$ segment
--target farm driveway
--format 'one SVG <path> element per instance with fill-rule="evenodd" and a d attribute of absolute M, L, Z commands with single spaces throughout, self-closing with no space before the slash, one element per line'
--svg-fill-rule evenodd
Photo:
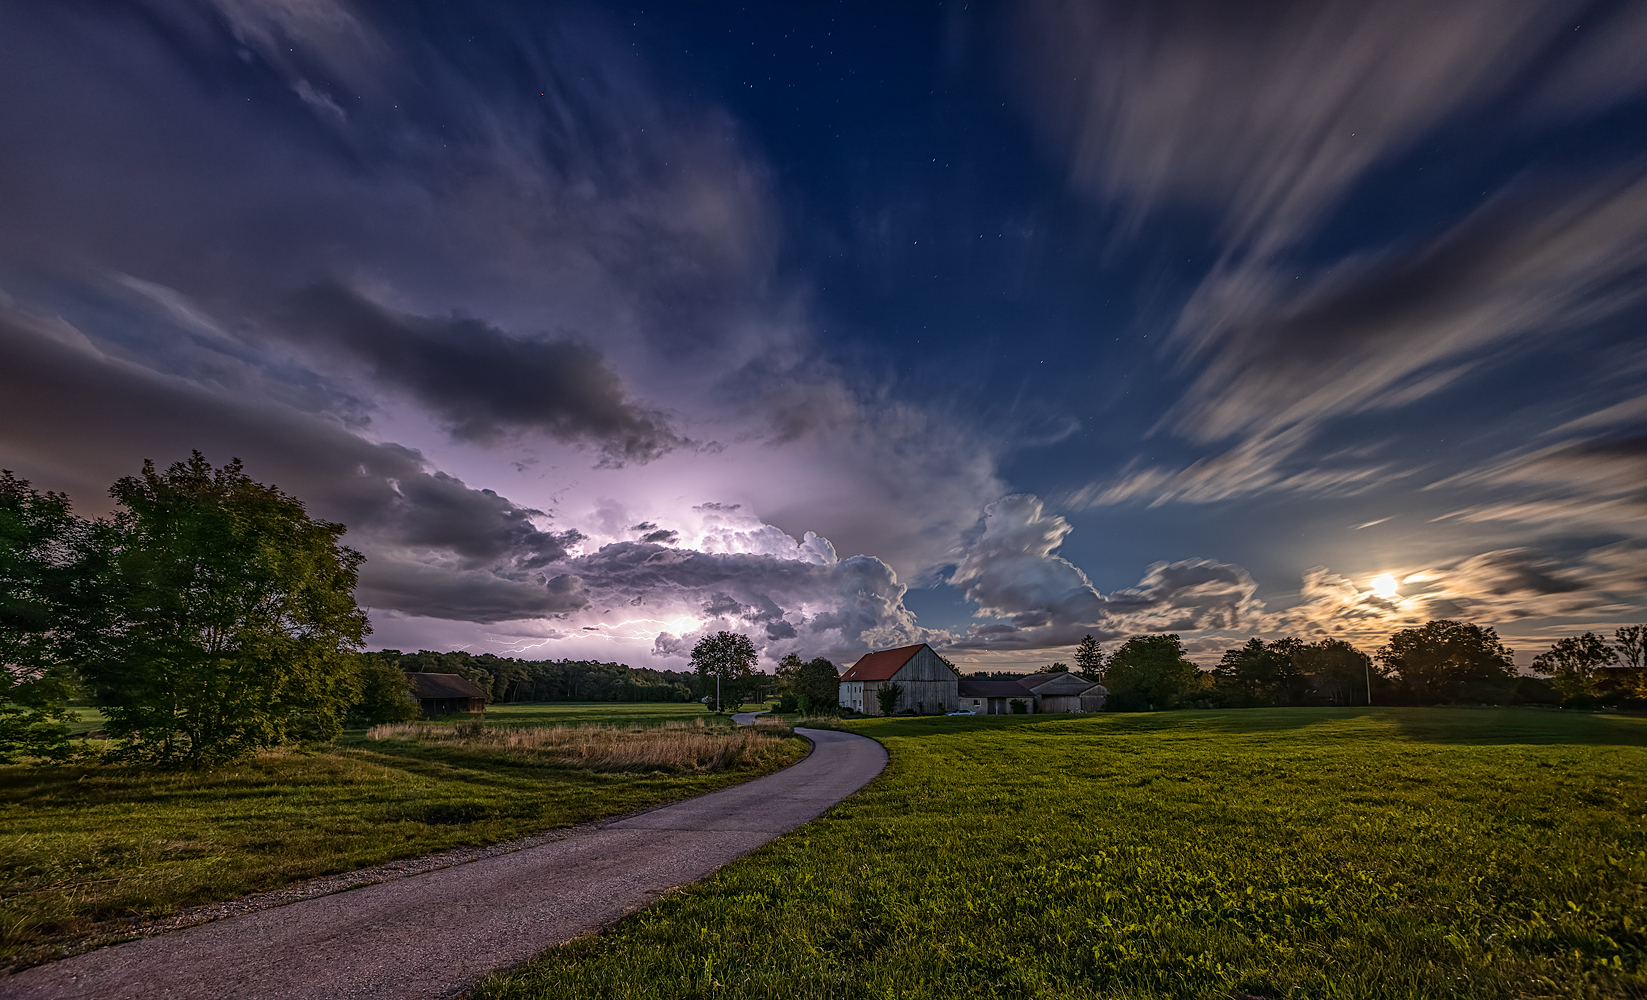
<path fill-rule="evenodd" d="M 0 981 L 0 995 L 10 1000 L 80 1000 L 260 998 L 413 998 L 454 996 L 487 973 L 509 967 L 649 903 L 666 890 L 693 881 L 815 817 L 873 779 L 886 765 L 886 752 L 873 740 L 841 732 L 800 729 L 815 745 L 808 758 L 782 771 L 736 786 L 617 820 L 574 829 L 565 839 L 512 853 L 139 940 L 26 970 Z"/>

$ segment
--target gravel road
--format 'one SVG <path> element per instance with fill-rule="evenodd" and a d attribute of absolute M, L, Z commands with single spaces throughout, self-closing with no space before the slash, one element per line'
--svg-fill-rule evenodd
<path fill-rule="evenodd" d="M 283 906 L 86 953 L 0 979 L 0 996 L 9 1000 L 124 1000 L 130 998 L 213 1000 L 220 998 L 415 998 L 455 996 L 485 974 L 509 967 L 651 902 L 663 892 L 698 879 L 818 815 L 874 778 L 887 763 L 884 748 L 865 737 L 833 731 L 798 729 L 815 747 L 799 764 L 750 782 L 631 816 L 580 828 L 561 840 L 517 852 Z"/>

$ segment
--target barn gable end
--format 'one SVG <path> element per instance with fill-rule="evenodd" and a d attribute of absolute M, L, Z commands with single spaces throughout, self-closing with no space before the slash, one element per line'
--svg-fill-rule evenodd
<path fill-rule="evenodd" d="M 842 674 L 840 685 L 840 702 L 844 707 L 870 715 L 881 715 L 878 693 L 886 685 L 895 684 L 901 692 L 894 713 L 910 710 L 923 714 L 947 713 L 958 708 L 957 688 L 959 677 L 927 644 L 923 644 L 869 653 Z"/>

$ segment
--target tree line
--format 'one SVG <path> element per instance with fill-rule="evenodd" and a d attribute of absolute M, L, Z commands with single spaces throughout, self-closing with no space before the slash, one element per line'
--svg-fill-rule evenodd
<path fill-rule="evenodd" d="M 1108 710 L 1131 711 L 1185 707 L 1224 708 L 1325 705 L 1563 704 L 1572 707 L 1621 706 L 1647 708 L 1647 627 L 1636 625 L 1617 628 L 1612 641 L 1590 632 L 1559 640 L 1532 661 L 1533 677 L 1517 673 L 1512 653 L 1490 626 L 1434 619 L 1422 626 L 1397 630 L 1371 656 L 1341 639 L 1253 638 L 1224 652 L 1216 666 L 1206 671 L 1189 659 L 1178 634 L 1132 636 L 1107 656 L 1096 638 L 1088 634 L 1074 652 L 1078 673 L 1106 685 Z M 1059 662 L 1043 670 L 1069 669 Z"/>
<path fill-rule="evenodd" d="M 387 648 L 367 655 L 402 672 L 455 673 L 477 685 L 489 703 L 554 702 L 688 702 L 700 696 L 694 673 L 636 668 L 621 663 L 586 660 L 531 660 L 455 651 L 442 653 L 423 650 L 411 654 Z"/>

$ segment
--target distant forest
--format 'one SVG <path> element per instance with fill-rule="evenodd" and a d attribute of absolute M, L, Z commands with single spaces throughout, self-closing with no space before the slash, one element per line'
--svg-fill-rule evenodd
<path fill-rule="evenodd" d="M 367 654 L 407 672 L 456 673 L 476 684 L 487 696 L 488 702 L 687 702 L 695 699 L 695 677 L 692 673 L 634 668 L 620 663 L 579 660 L 525 660 L 486 654 L 474 655 L 460 651 L 443 653 L 421 650 L 412 654 L 390 649 Z"/>

